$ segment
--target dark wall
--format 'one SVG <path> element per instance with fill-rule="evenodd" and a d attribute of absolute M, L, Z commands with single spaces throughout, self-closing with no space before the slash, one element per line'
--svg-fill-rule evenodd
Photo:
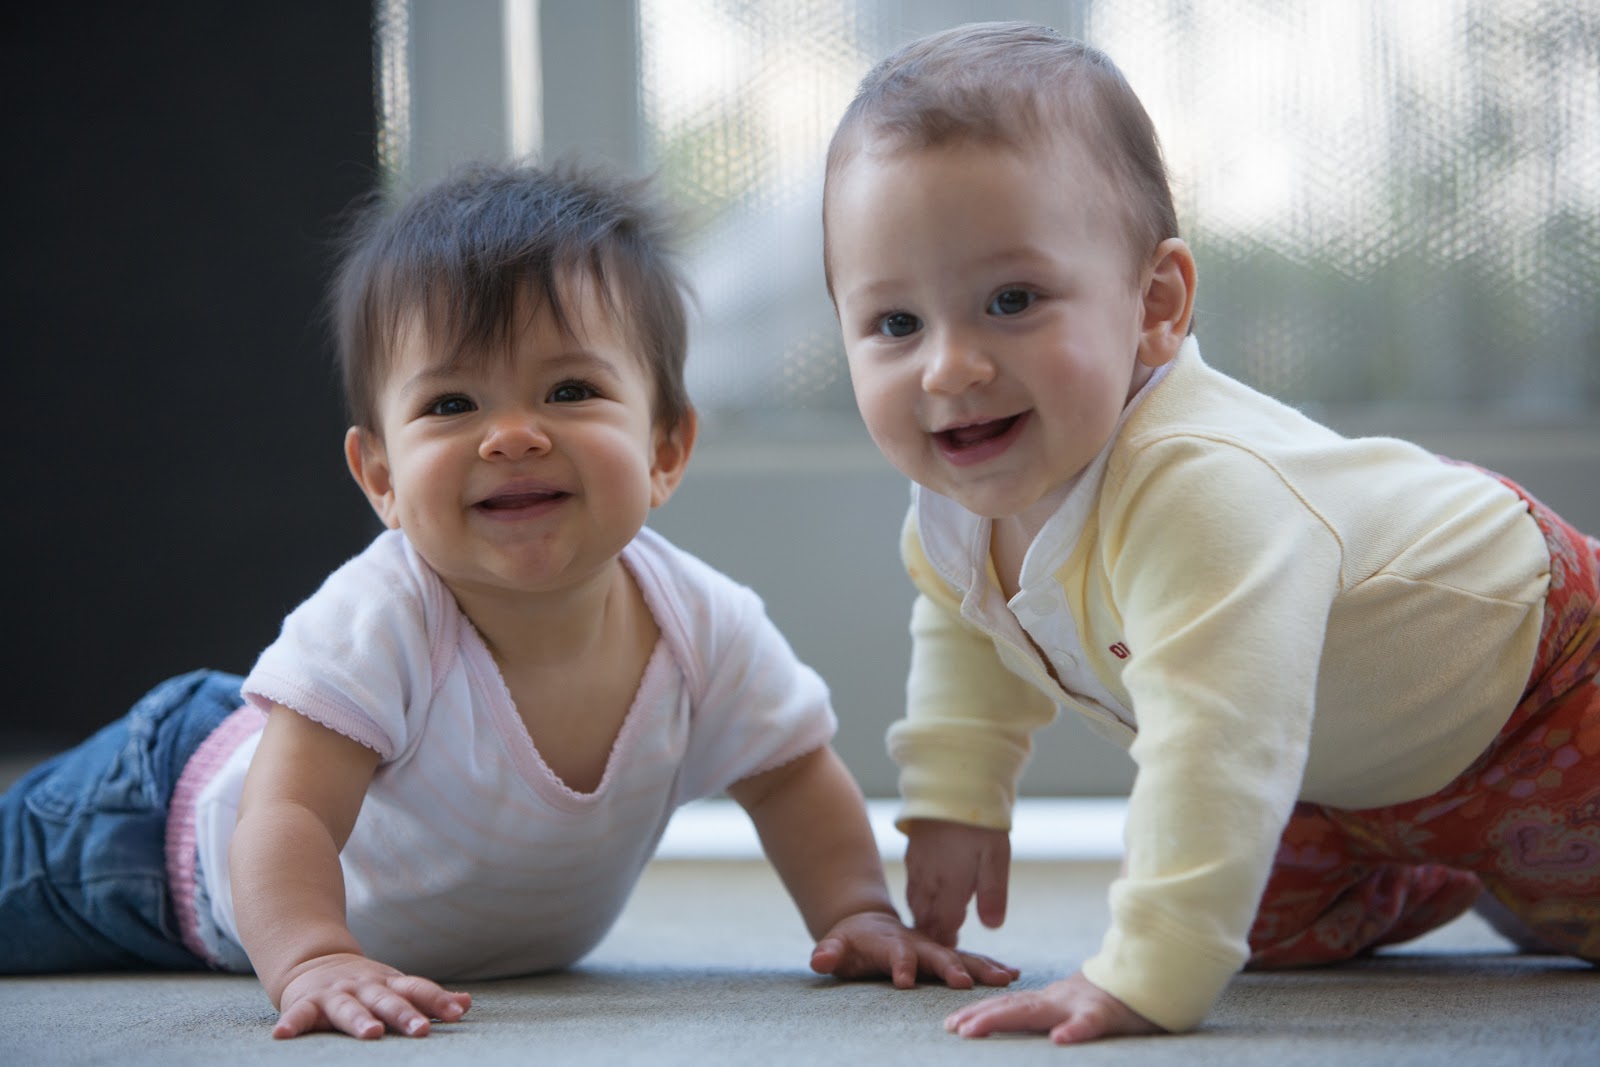
<path fill-rule="evenodd" d="M 149 3 L 9 4 L 0 18 L 5 220 L 3 469 L 6 666 L 0 701 L 0 756 L 72 743 L 110 719 L 159 679 L 200 665 L 246 671 L 289 609 L 377 529 L 341 461 L 342 416 L 319 312 L 332 222 L 375 179 L 371 12 L 366 2 L 331 0 L 242 4 L 210 0 L 161 0 Z"/>

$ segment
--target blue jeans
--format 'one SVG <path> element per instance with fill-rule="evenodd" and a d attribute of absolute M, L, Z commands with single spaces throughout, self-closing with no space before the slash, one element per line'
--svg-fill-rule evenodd
<path fill-rule="evenodd" d="M 167 808 L 179 776 L 192 753 L 241 702 L 239 676 L 199 670 L 159 684 L 123 716 L 80 745 L 32 769 L 0 798 L 0 974 L 127 969 L 203 969 L 207 965 L 183 945 L 169 890 L 165 846 Z"/>

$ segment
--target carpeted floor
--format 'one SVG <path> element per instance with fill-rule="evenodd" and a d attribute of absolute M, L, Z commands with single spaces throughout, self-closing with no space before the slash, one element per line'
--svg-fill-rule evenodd
<path fill-rule="evenodd" d="M 564 974 L 468 985 L 476 1001 L 468 1018 L 419 1041 L 391 1037 L 372 1044 L 324 1035 L 276 1043 L 267 1035 L 274 1013 L 253 979 L 216 976 L 122 975 L 0 979 L 0 1064 L 290 1065 L 421 1064 L 695 1065 L 938 1064 L 1214 1064 L 1286 1067 L 1315 1064 L 1558 1065 L 1600 1065 L 1600 972 L 1573 961 L 1513 956 L 1490 929 L 1470 916 L 1400 951 L 1339 968 L 1240 977 L 1202 1030 L 1193 1034 L 1059 1049 L 1034 1036 L 963 1041 L 941 1031 L 941 1017 L 977 994 L 927 986 L 900 992 L 882 984 L 843 984 L 812 976 L 805 966 L 810 944 L 774 875 L 758 860 L 657 860 L 611 937 L 580 967 Z M 1104 892 L 1115 863 L 1025 861 L 1014 871 L 1011 916 L 1004 930 L 973 932 L 971 945 L 1024 968 L 1023 987 L 1037 987 L 1066 974 L 1096 946 L 1105 916 Z"/>

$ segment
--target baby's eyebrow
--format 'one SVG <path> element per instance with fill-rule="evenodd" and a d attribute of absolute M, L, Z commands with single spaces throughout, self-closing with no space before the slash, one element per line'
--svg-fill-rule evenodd
<path fill-rule="evenodd" d="M 619 370 L 611 360 L 591 351 L 579 349 L 558 354 L 546 360 L 546 366 L 559 374 L 573 370 L 583 370 L 590 373 L 598 373 L 614 377 L 619 376 Z"/>
<path fill-rule="evenodd" d="M 890 302 L 904 285 L 897 279 L 878 279 L 853 286 L 841 291 L 839 295 L 840 301 L 876 304 Z"/>
<path fill-rule="evenodd" d="M 620 373 L 615 363 L 604 356 L 587 350 L 578 349 L 561 352 L 543 360 L 544 370 L 554 374 L 582 373 L 616 379 Z M 446 365 L 436 365 L 420 369 L 402 384 L 398 395 L 408 400 L 417 395 L 433 391 L 443 385 L 458 384 L 470 371 Z"/>
<path fill-rule="evenodd" d="M 398 391 L 404 399 L 420 393 L 429 391 L 440 383 L 458 378 L 459 374 L 449 368 L 436 366 L 422 369 L 405 381 Z"/>
<path fill-rule="evenodd" d="M 1017 246 L 999 249 L 974 261 L 974 267 L 996 269 L 1011 268 L 1027 270 L 1046 266 L 1053 261 L 1055 257 L 1043 254 L 1036 246 Z"/>

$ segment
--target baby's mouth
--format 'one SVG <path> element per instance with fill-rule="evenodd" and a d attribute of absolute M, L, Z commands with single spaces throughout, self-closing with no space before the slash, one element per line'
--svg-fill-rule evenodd
<path fill-rule="evenodd" d="M 499 494 L 478 502 L 477 507 L 486 511 L 511 511 L 524 509 L 554 502 L 569 495 L 564 492 L 551 490 L 549 491 L 530 491 Z"/>
<path fill-rule="evenodd" d="M 944 448 L 950 451 L 959 452 L 1003 436 L 1012 428 L 1022 416 L 1015 415 L 1009 417 L 960 426 L 936 432 L 935 436 Z"/>

